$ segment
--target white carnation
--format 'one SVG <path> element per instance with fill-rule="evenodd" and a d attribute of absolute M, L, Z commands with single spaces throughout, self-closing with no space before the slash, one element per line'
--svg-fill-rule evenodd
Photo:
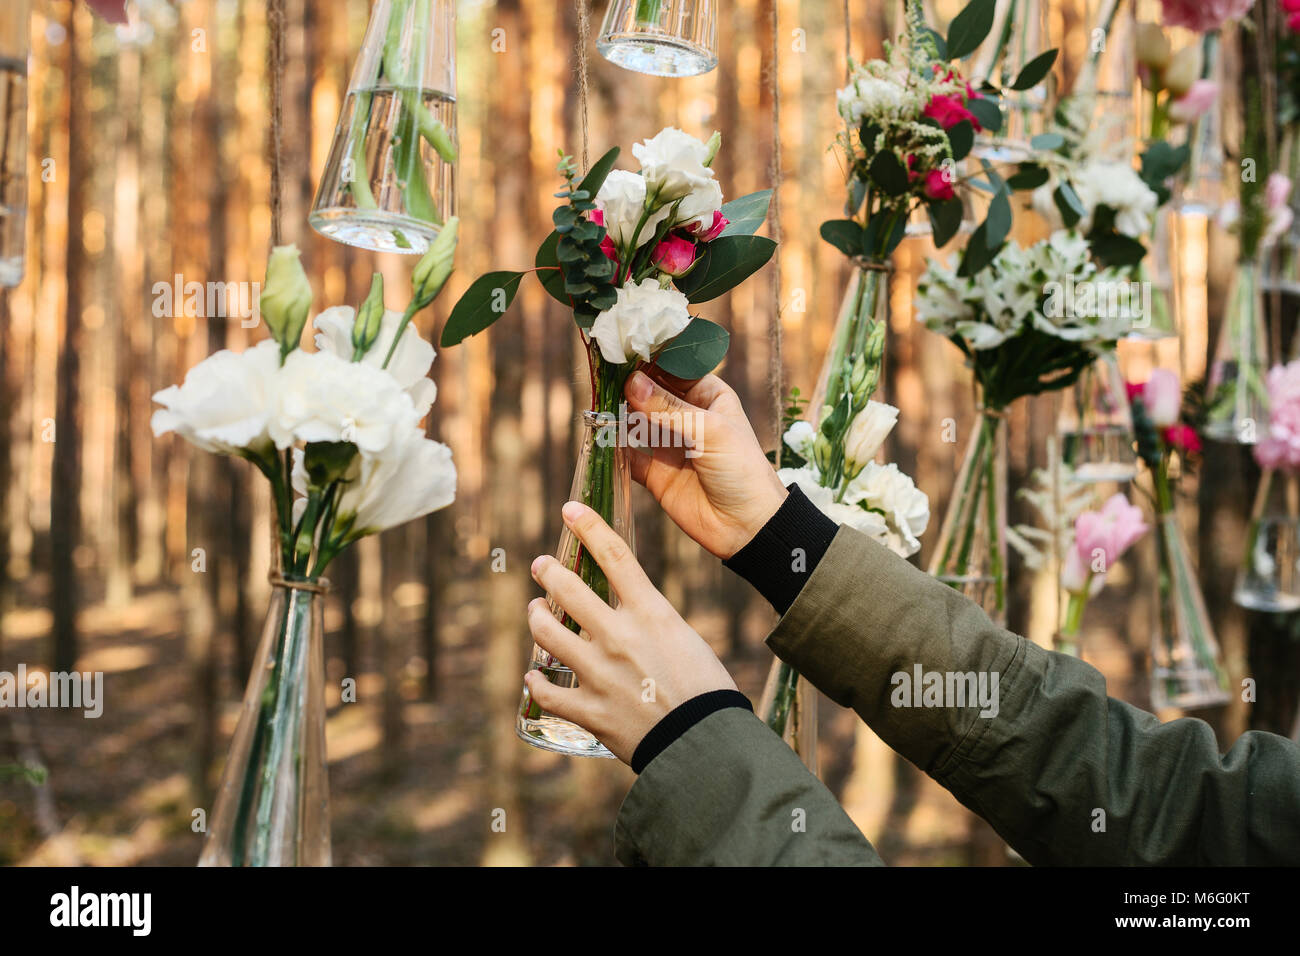
<path fill-rule="evenodd" d="M 884 542 L 891 550 L 903 557 L 908 557 L 920 549 L 919 537 L 927 528 L 930 516 L 928 496 L 916 487 L 911 478 L 900 471 L 895 463 L 882 465 L 870 461 L 859 475 L 849 482 L 843 498 L 844 503 L 872 509 L 871 513 L 881 512 L 886 529 Z"/>
<path fill-rule="evenodd" d="M 400 344 L 386 370 L 411 397 L 420 418 L 428 412 L 436 397 L 436 385 L 428 375 L 435 357 L 434 347 L 420 335 L 412 322 L 404 331 Z M 319 314 L 313 324 L 316 331 L 314 339 L 317 350 L 330 352 L 349 361 L 353 353 L 352 332 L 356 316 L 354 308 L 342 306 L 327 309 Z M 381 369 L 402 318 L 402 313 L 386 309 L 383 316 L 379 335 L 360 362 Z"/>
<path fill-rule="evenodd" d="M 174 431 L 199 448 L 218 454 L 263 453 L 269 449 L 271 420 L 275 410 L 280 357 L 279 345 L 274 340 L 267 340 L 240 353 L 224 350 L 216 352 L 190 369 L 181 385 L 173 385 L 156 393 L 152 399 L 165 407 L 154 412 L 151 423 L 155 436 Z"/>

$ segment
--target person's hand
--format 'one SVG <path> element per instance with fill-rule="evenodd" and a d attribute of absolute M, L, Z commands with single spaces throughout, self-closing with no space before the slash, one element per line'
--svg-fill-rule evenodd
<path fill-rule="evenodd" d="M 777 510 L 788 494 L 765 455 L 734 391 L 715 375 L 688 384 L 657 371 L 658 382 L 640 370 L 629 378 L 625 391 L 630 407 L 647 418 L 664 444 L 664 436 L 671 435 L 678 447 L 633 448 L 630 459 L 633 479 L 644 485 L 681 529 L 718 558 L 728 559 L 748 543 Z"/>
<path fill-rule="evenodd" d="M 538 670 L 530 670 L 524 678 L 532 699 L 542 708 L 589 730 L 619 759 L 629 764 L 638 744 L 659 721 L 679 705 L 705 692 L 737 688 L 734 681 L 709 647 L 653 585 L 626 544 L 591 508 L 571 501 L 562 508 L 564 520 L 599 564 L 619 600 L 619 608 L 611 608 L 574 573 L 550 556 L 539 557 L 532 563 L 532 575 L 559 607 L 580 624 L 589 641 L 571 631 L 555 617 L 542 597 L 528 604 L 529 626 L 536 643 L 575 672 L 578 687 L 557 688 Z"/>

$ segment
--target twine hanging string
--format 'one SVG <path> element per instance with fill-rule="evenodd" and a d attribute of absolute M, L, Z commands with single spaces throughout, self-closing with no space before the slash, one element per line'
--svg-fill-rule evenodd
<path fill-rule="evenodd" d="M 578 40 L 577 61 L 582 153 L 582 167 L 584 171 L 588 169 L 588 102 L 589 98 L 588 79 L 588 62 L 587 55 L 590 31 L 590 0 L 577 0 L 578 30 Z"/>
<path fill-rule="evenodd" d="M 851 18 L 849 0 L 844 0 L 843 5 L 844 33 L 845 75 L 846 86 L 852 80 L 851 55 Z"/>
<path fill-rule="evenodd" d="M 770 0 L 771 61 L 769 65 L 769 79 L 772 101 L 772 148 L 771 163 L 772 197 L 770 212 L 772 238 L 776 244 L 771 275 L 772 291 L 772 308 L 769 314 L 769 330 L 770 352 L 768 382 L 772 398 L 775 436 L 775 464 L 781 467 L 784 406 L 781 259 L 781 215 L 780 192 L 782 181 L 782 160 L 780 131 L 779 0 Z"/>
<path fill-rule="evenodd" d="M 271 240 L 273 245 L 282 245 L 283 195 L 283 111 L 285 56 L 285 11 L 284 0 L 267 0 L 267 19 L 269 35 L 268 50 L 268 68 L 270 95 L 271 126 L 270 133 L 270 172 Z"/>

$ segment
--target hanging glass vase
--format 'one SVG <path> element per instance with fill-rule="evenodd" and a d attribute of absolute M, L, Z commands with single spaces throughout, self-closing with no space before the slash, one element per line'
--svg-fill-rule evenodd
<path fill-rule="evenodd" d="M 582 439 L 569 499 L 591 506 L 635 551 L 628 452 L 624 438 L 627 429 L 616 413 L 588 411 L 582 417 Z M 577 756 L 608 757 L 613 756 L 591 733 L 573 723 L 541 709 L 525 687 L 516 721 L 516 734 L 537 748 Z M 555 557 L 612 606 L 617 606 L 617 597 L 594 559 L 566 525 L 560 537 Z M 549 681 L 559 687 L 576 687 L 578 681 L 573 671 L 543 649 L 534 644 L 529 670 L 540 670 Z M 551 612 L 573 632 L 582 633 L 578 624 L 552 601 Z"/>
<path fill-rule="evenodd" d="M 1208 438 L 1225 443 L 1255 444 L 1267 421 L 1268 402 L 1265 381 L 1268 364 L 1268 350 L 1262 284 L 1263 270 L 1260 258 L 1240 262 L 1234 273 L 1208 379 L 1204 433 Z"/>
<path fill-rule="evenodd" d="M 270 607 L 211 817 L 209 832 L 199 862 L 200 866 L 329 866 L 331 859 L 327 772 L 326 768 L 323 639 L 323 604 L 329 581 L 273 573 Z"/>
<path fill-rule="evenodd" d="M 711 71 L 717 64 L 717 16 L 718 0 L 610 0 L 597 40 L 597 50 L 608 60 L 630 71 L 666 77 L 693 76 Z"/>
<path fill-rule="evenodd" d="M 1001 90 L 1002 128 L 995 133 L 979 133 L 973 151 L 975 155 L 991 162 L 1024 159 L 1031 154 L 1030 140 L 1045 127 L 1048 83 L 1042 83 L 1027 91 L 1014 91 L 1012 86 L 1023 68 L 1032 60 L 1050 48 L 1047 20 L 1047 4 L 1040 0 L 999 0 L 988 36 L 971 56 L 965 75 L 974 83 L 986 80 Z"/>
<path fill-rule="evenodd" d="M 932 557 L 929 573 L 978 603 L 996 624 L 1006 624 L 1007 510 L 1006 412 L 996 409 L 982 409 L 968 445 Z"/>
<path fill-rule="evenodd" d="M 0 288 L 18 286 L 24 274 L 24 258 L 27 197 L 27 74 L 30 28 L 29 0 L 9 0 L 0 11 Z"/>
<path fill-rule="evenodd" d="M 1179 260 L 1178 239 L 1178 213 L 1172 206 L 1166 206 L 1157 210 L 1153 220 L 1152 229 L 1146 240 L 1147 252 L 1136 268 L 1133 279 L 1141 293 L 1141 307 L 1134 316 L 1127 338 L 1131 340 L 1151 341 L 1177 337 L 1179 328 L 1178 303 L 1178 266 Z"/>
<path fill-rule="evenodd" d="M 1266 262 L 1265 288 L 1270 291 L 1275 289 L 1293 295 L 1300 295 L 1300 125 L 1293 123 L 1285 127 L 1280 153 L 1281 159 L 1280 165 L 1293 185 L 1288 202 L 1292 213 L 1291 226 L 1267 249 Z"/>
<path fill-rule="evenodd" d="M 1289 612 L 1300 610 L 1300 481 L 1294 473 L 1269 469 L 1262 473 L 1247 531 L 1246 549 L 1234 591 L 1234 600 L 1238 605 L 1253 610 L 1271 612 Z"/>
<path fill-rule="evenodd" d="M 1221 40 L 1217 32 L 1208 32 L 1202 38 L 1203 63 L 1202 78 L 1215 82 L 1220 92 L 1211 108 L 1194 123 L 1187 127 L 1187 142 L 1190 152 L 1185 174 L 1176 185 L 1174 204 L 1182 214 L 1206 217 L 1214 216 L 1224 204 L 1226 197 L 1225 164 L 1227 152 L 1223 143 L 1223 121 L 1222 104 L 1227 87 L 1221 52 Z"/>
<path fill-rule="evenodd" d="M 1073 480 L 1080 482 L 1126 482 L 1136 476 L 1137 468 L 1133 424 L 1124 382 L 1114 351 L 1106 348 L 1082 374 L 1065 396 L 1058 425 L 1061 440 L 1062 460 Z"/>
<path fill-rule="evenodd" d="M 455 0 L 376 0 L 310 216 L 311 225 L 323 235 L 340 242 L 376 251 L 422 254 L 456 210 L 456 155 Z"/>
<path fill-rule="evenodd" d="M 815 425 L 820 418 L 823 406 L 835 404 L 843 393 L 847 380 L 847 375 L 858 355 L 866 353 L 871 343 L 883 343 L 883 333 L 888 327 L 891 262 L 859 256 L 852 260 L 855 267 L 841 301 L 831 339 L 808 409 Z M 876 401 L 883 401 L 877 386 Z M 881 329 L 873 339 L 872 332 Z"/>
<path fill-rule="evenodd" d="M 1157 573 L 1156 617 L 1152 640 L 1151 693 L 1153 711 L 1165 708 L 1199 709 L 1225 704 L 1229 700 L 1227 677 L 1219 661 L 1219 650 L 1201 590 L 1176 516 L 1172 513 L 1159 514 L 1156 531 Z"/>
<path fill-rule="evenodd" d="M 784 740 L 814 774 L 818 772 L 817 744 L 818 732 L 817 691 L 805 678 L 789 665 L 777 658 L 771 667 L 760 703 L 758 713 L 773 731 Z"/>

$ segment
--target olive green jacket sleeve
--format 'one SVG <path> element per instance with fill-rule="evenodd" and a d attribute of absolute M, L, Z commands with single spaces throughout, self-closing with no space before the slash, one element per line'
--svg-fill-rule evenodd
<path fill-rule="evenodd" d="M 1212 728 L 1200 720 L 1182 719 L 1162 724 L 1151 714 L 1108 696 L 1103 675 L 1079 659 L 1047 651 L 992 624 L 979 607 L 857 532 L 843 527 L 768 641 L 773 650 L 837 703 L 855 710 L 885 742 L 925 771 L 988 822 L 1029 862 L 1037 864 L 1239 865 L 1300 864 L 1300 745 L 1269 732 L 1245 732 L 1226 755 L 1220 755 Z M 941 675 L 983 674 L 989 691 L 997 674 L 997 692 L 990 706 L 934 695 L 931 706 L 911 688 L 919 671 Z"/>
<path fill-rule="evenodd" d="M 739 707 L 717 711 L 694 725 L 645 767 L 625 800 L 616 825 L 616 857 L 626 865 L 880 865 L 882 861 L 823 784 L 807 770 L 790 748 L 750 711 Z"/>

